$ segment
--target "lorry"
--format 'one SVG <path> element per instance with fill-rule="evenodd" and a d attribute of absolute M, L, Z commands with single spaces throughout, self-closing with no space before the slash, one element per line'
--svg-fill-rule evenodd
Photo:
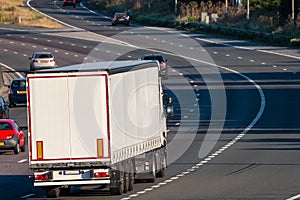
<path fill-rule="evenodd" d="M 166 99 L 162 87 L 161 78 L 159 74 L 159 66 L 157 61 L 137 61 L 120 61 L 87 63 L 31 72 L 26 76 L 27 86 L 27 101 L 29 157 L 29 167 L 33 172 L 34 186 L 44 188 L 47 198 L 56 198 L 61 194 L 69 193 L 72 186 L 99 185 L 107 190 L 113 195 L 120 195 L 133 189 L 135 181 L 140 180 L 154 182 L 157 177 L 163 177 L 167 166 L 167 129 L 166 124 L 167 110 L 173 110 L 166 102 L 171 102 L 171 98 Z"/>

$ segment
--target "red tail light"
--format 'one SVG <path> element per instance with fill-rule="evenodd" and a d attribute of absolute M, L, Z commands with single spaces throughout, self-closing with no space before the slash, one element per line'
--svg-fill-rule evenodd
<path fill-rule="evenodd" d="M 10 135 L 6 137 L 7 140 L 12 139 L 14 135 Z M 2 117 L 2 114 L 1 115 Z"/>
<path fill-rule="evenodd" d="M 162 62 L 164 63 L 160 63 L 161 68 L 162 67 L 166 67 L 166 63 Z"/>
<path fill-rule="evenodd" d="M 37 60 L 33 60 L 33 62 L 39 62 Z"/>
<path fill-rule="evenodd" d="M 56 60 L 52 59 L 51 58 L 50 62 L 54 62 Z"/>
<path fill-rule="evenodd" d="M 9 94 L 13 94 L 13 92 L 11 88 L 9 91 Z"/>
<path fill-rule="evenodd" d="M 109 172 L 96 172 L 95 174 L 94 172 L 94 177 L 97 178 L 101 178 L 110 177 Z"/>
<path fill-rule="evenodd" d="M 35 175 L 34 180 L 37 181 L 45 181 L 49 179 L 48 174 L 38 174 L 40 175 Z"/>

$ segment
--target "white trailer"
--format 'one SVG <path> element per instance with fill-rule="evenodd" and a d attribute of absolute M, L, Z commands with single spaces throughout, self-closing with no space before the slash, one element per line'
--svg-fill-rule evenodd
<path fill-rule="evenodd" d="M 27 75 L 28 109 L 29 164 L 34 173 L 34 185 L 45 188 L 47 197 L 58 197 L 61 192 L 68 192 L 71 186 L 78 185 L 100 185 L 107 186 L 113 195 L 125 193 L 133 189 L 134 179 L 145 179 L 153 182 L 157 176 L 163 177 L 166 167 L 166 137 L 167 133 L 164 102 L 158 63 L 154 61 L 115 61 L 108 62 L 89 63 L 39 71 Z"/>

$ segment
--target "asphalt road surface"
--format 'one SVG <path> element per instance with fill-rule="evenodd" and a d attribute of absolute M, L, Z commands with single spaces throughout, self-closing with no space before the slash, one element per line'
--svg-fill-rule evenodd
<path fill-rule="evenodd" d="M 300 192 L 299 174 L 300 126 L 299 107 L 300 97 L 300 68 L 298 51 L 241 41 L 162 28 L 135 26 L 120 26 L 112 27 L 110 19 L 80 6 L 61 8 L 62 1 L 31 0 L 30 4 L 42 12 L 66 23 L 66 28 L 59 30 L 48 30 L 0 25 L 0 63 L 7 65 L 24 76 L 29 69 L 29 58 L 34 51 L 50 51 L 55 55 L 57 64 L 63 66 L 87 62 L 110 60 L 139 59 L 144 53 L 155 52 L 165 54 L 169 61 L 169 79 L 163 81 L 165 91 L 174 97 L 175 116 L 168 120 L 169 164 L 164 178 L 157 179 L 155 183 L 136 183 L 133 191 L 121 196 L 110 196 L 107 191 L 95 186 L 73 188 L 70 195 L 59 197 L 59 199 L 228 199 L 286 199 L 297 196 Z M 42 199 L 46 196 L 41 189 L 33 187 L 32 173 L 28 168 L 28 151 L 17 155 L 7 152 L 0 153 L 0 183 L 1 199 Z M 17 120 L 22 127 L 27 125 L 26 106 L 20 106 L 11 109 L 11 117 Z"/>

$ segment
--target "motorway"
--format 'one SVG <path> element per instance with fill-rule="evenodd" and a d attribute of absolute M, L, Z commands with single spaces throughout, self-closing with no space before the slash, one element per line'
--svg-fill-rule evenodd
<path fill-rule="evenodd" d="M 168 165 L 165 177 L 157 179 L 155 183 L 136 183 L 134 190 L 120 196 L 109 196 L 107 190 L 102 190 L 97 187 L 79 187 L 73 188 L 70 195 L 59 197 L 59 199 L 203 199 L 288 199 L 297 196 L 300 192 L 300 158 L 299 154 L 300 146 L 300 105 L 300 55 L 298 51 L 284 48 L 267 46 L 244 41 L 179 31 L 172 29 L 137 26 L 120 26 L 112 27 L 109 19 L 80 6 L 61 8 L 62 1 L 31 0 L 30 5 L 42 12 L 65 23 L 66 28 L 58 30 L 50 30 L 0 25 L 0 63 L 7 65 L 23 75 L 29 70 L 28 59 L 34 51 L 51 51 L 55 55 L 58 66 L 63 66 L 87 62 L 131 59 L 138 59 L 145 53 L 156 52 L 165 54 L 169 61 L 169 78 L 163 82 L 165 91 L 175 98 L 175 116 L 168 121 L 169 136 Z M 45 195 L 41 189 L 33 187 L 32 173 L 28 168 L 28 152 L 17 155 L 7 152 L 0 153 L 0 185 L 1 199 L 44 199 Z M 27 126 L 26 106 L 20 106 L 11 109 L 10 116 L 17 120 L 21 126 Z"/>

